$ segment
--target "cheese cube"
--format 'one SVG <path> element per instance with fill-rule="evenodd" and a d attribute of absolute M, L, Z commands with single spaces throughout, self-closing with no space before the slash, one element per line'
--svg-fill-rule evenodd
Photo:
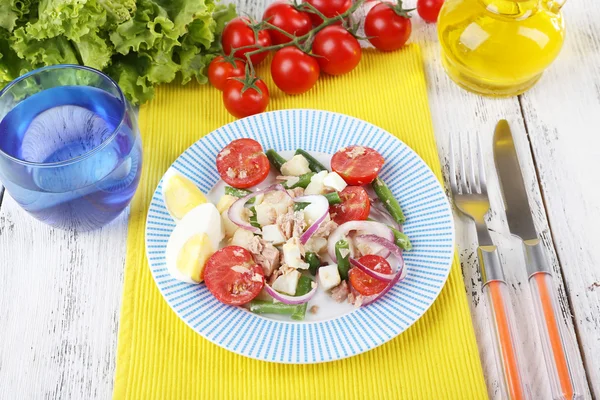
<path fill-rule="evenodd" d="M 347 185 L 347 184 L 341 176 L 335 172 L 329 172 L 323 181 L 324 187 L 332 189 L 341 192 Z"/>
<path fill-rule="evenodd" d="M 237 229 L 234 234 L 231 241 L 231 245 L 243 247 L 243 248 L 248 249 L 249 245 L 249 244 L 253 239 L 254 234 L 248 230 L 244 229 Z"/>
<path fill-rule="evenodd" d="M 304 174 L 310 172 L 309 164 L 307 160 L 301 155 L 295 155 L 288 161 L 281 166 L 281 171 L 282 175 L 287 176 L 299 176 Z"/>
<path fill-rule="evenodd" d="M 275 223 L 277 218 L 277 213 L 275 209 L 272 204 L 266 203 L 264 202 L 255 206 L 256 215 L 257 223 L 261 225 L 261 226 L 270 225 Z"/>
<path fill-rule="evenodd" d="M 310 204 L 304 208 L 304 215 L 306 223 L 310 226 L 311 225 L 318 219 L 322 216 L 324 210 L 317 205 L 318 204 L 312 203 Z M 328 212 L 325 218 L 325 221 L 328 221 L 330 218 Z"/>
<path fill-rule="evenodd" d="M 299 269 L 308 269 L 310 265 L 302 260 L 302 254 L 301 245 L 297 237 L 293 237 L 288 240 L 282 247 L 284 258 L 284 263 L 292 268 Z"/>
<path fill-rule="evenodd" d="M 341 283 L 341 279 L 339 274 L 338 267 L 335 263 L 330 265 L 319 267 L 318 274 L 318 279 L 321 289 L 326 291 L 331 289 L 335 287 Z"/>
<path fill-rule="evenodd" d="M 305 195 L 313 195 L 322 194 L 325 192 L 324 181 L 325 177 L 328 175 L 328 171 L 322 171 L 312 176 L 311 181 L 307 187 L 304 192 Z"/>
<path fill-rule="evenodd" d="M 285 274 L 278 277 L 273 284 L 272 288 L 278 292 L 286 294 L 293 296 L 295 295 L 297 286 L 301 273 L 295 270 L 291 270 Z"/>
<path fill-rule="evenodd" d="M 262 227 L 262 233 L 264 241 L 270 242 L 274 245 L 284 244 L 286 240 L 278 226 L 274 224 L 270 225 L 266 225 Z"/>
<path fill-rule="evenodd" d="M 219 213 L 223 213 L 224 211 L 228 210 L 233 203 L 238 200 L 238 198 L 230 195 L 225 194 L 221 197 L 216 206 L 217 209 Z"/>
<path fill-rule="evenodd" d="M 236 224 L 231 221 L 228 216 L 228 209 L 227 209 L 221 213 L 221 219 L 224 232 L 225 236 L 228 237 L 232 237 L 239 228 Z"/>
<path fill-rule="evenodd" d="M 322 237 L 314 237 L 314 236 L 309 239 L 305 245 L 305 250 L 308 252 L 313 252 L 318 254 L 320 253 L 326 248 L 327 244 L 327 239 L 326 239 Z"/>

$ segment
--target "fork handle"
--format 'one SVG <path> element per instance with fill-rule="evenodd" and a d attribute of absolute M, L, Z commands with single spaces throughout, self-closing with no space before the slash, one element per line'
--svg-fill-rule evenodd
<path fill-rule="evenodd" d="M 483 289 L 487 299 L 493 325 L 493 332 L 495 339 L 494 350 L 498 371 L 502 371 L 504 379 L 501 386 L 502 398 L 507 398 L 513 400 L 521 400 L 529 398 L 526 390 L 521 353 L 514 315 L 510 300 L 508 287 L 504 279 L 504 275 L 496 246 L 480 246 L 478 250 L 479 260 L 483 278 L 484 287 Z"/>

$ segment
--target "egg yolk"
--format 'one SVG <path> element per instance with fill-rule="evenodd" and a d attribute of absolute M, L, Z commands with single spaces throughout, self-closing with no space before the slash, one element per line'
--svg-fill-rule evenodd
<path fill-rule="evenodd" d="M 193 182 L 186 178 L 175 174 L 167 183 L 164 192 L 164 199 L 167 207 L 172 214 L 178 219 L 182 219 L 185 215 L 188 212 L 197 206 L 206 203 L 207 200 L 203 193 L 198 189 Z"/>
<path fill-rule="evenodd" d="M 182 247 L 177 256 L 177 269 L 184 275 L 189 277 L 194 281 L 199 283 L 203 281 L 204 272 L 204 268 L 207 260 L 214 252 L 209 236 L 205 233 L 192 235 Z"/>

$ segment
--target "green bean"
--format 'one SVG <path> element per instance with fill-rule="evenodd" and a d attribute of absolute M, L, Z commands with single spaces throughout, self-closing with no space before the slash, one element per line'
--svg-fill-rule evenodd
<path fill-rule="evenodd" d="M 309 277 L 305 276 L 301 276 L 299 279 L 296 290 L 295 296 L 302 296 L 310 292 L 312 288 L 312 281 Z M 296 306 L 296 311 L 290 316 L 294 320 L 304 320 L 307 307 L 307 302 Z"/>
<path fill-rule="evenodd" d="M 228 195 L 235 197 L 241 198 L 246 196 L 252 193 L 251 191 L 243 189 L 239 189 L 228 186 L 225 186 L 225 194 Z M 248 204 L 253 204 L 255 200 L 255 198 L 251 198 L 247 203 Z"/>
<path fill-rule="evenodd" d="M 249 304 L 249 310 L 254 313 L 261 314 L 276 314 L 291 315 L 297 312 L 297 305 L 289 305 L 281 302 L 273 303 L 272 301 L 258 300 L 254 299 Z"/>
<path fill-rule="evenodd" d="M 327 199 L 330 205 L 340 204 L 342 201 L 338 193 L 336 192 L 332 192 L 324 195 Z"/>
<path fill-rule="evenodd" d="M 314 172 L 310 172 L 297 177 L 299 178 L 297 182 L 289 186 L 287 181 L 283 183 L 283 187 L 286 189 L 293 189 L 298 187 L 302 187 L 304 190 L 308 186 L 311 180 L 311 179 L 315 174 Z"/>
<path fill-rule="evenodd" d="M 399 204 L 392 194 L 390 188 L 381 180 L 382 179 L 378 177 L 373 181 L 372 186 L 379 199 L 380 199 L 392 217 L 397 223 L 402 224 L 405 222 L 405 217 Z"/>
<path fill-rule="evenodd" d="M 309 164 L 309 168 L 314 172 L 317 173 L 323 171 L 328 171 L 328 169 L 322 164 L 307 152 L 301 149 L 297 149 L 295 153 L 295 155 L 301 155 L 307 160 Z"/>
<path fill-rule="evenodd" d="M 338 271 L 342 280 L 346 280 L 348 277 L 348 273 L 350 268 L 349 255 L 349 242 L 343 239 L 338 241 L 335 245 L 335 252 L 337 260 Z M 344 258 L 341 254 L 343 249 L 345 254 L 347 252 Z"/>
<path fill-rule="evenodd" d="M 316 275 L 317 271 L 321 264 L 319 257 L 313 252 L 306 252 L 305 256 L 305 260 L 309 265 L 309 270 L 312 275 Z"/>
<path fill-rule="evenodd" d="M 410 241 L 408 236 L 404 233 L 392 227 L 389 228 L 393 230 L 395 240 L 395 244 L 402 249 L 408 251 L 412 250 L 412 245 Z"/>
<path fill-rule="evenodd" d="M 294 211 L 298 211 L 302 210 L 308 206 L 312 203 L 304 202 L 299 202 L 294 204 Z"/>
<path fill-rule="evenodd" d="M 251 210 L 252 214 L 249 218 L 249 221 L 252 226 L 259 228 L 261 228 L 261 226 L 257 221 L 257 215 L 255 207 L 253 206 L 254 207 L 250 207 L 250 212 Z"/>
<path fill-rule="evenodd" d="M 281 170 L 281 166 L 287 161 L 274 150 L 272 149 L 271 149 L 266 152 L 266 155 L 273 167 L 277 169 L 279 171 Z"/>

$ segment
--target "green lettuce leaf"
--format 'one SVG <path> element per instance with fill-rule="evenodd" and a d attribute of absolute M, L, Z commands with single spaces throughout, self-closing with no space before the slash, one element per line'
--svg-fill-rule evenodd
<path fill-rule="evenodd" d="M 62 35 L 71 40 L 78 40 L 83 36 L 91 32 L 95 32 L 106 23 L 106 12 L 104 8 L 98 4 L 96 0 L 41 0 L 39 4 L 39 19 L 32 23 L 27 24 L 27 34 L 38 40 L 56 37 Z"/>
<path fill-rule="evenodd" d="M 11 44 L 13 49 L 21 59 L 28 61 L 35 68 L 43 66 L 59 64 L 79 64 L 78 59 L 74 48 L 69 40 L 63 36 L 58 36 L 53 38 L 41 40 L 37 40 L 26 33 L 25 29 L 22 27 L 15 30 L 11 39 Z"/>
<path fill-rule="evenodd" d="M 113 51 L 112 45 L 110 44 L 108 40 L 104 39 L 94 32 L 91 32 L 81 37 L 78 42 L 74 42 L 74 46 L 77 50 L 83 64 L 90 67 L 101 70 L 107 66 L 110 62 Z"/>
<path fill-rule="evenodd" d="M 143 103 L 151 99 L 154 94 L 154 87 L 143 74 L 139 69 L 144 69 L 149 61 L 143 57 L 139 58 L 133 54 L 126 56 L 118 56 L 107 70 L 108 74 L 115 80 L 131 103 L 135 105 Z"/>
<path fill-rule="evenodd" d="M 15 28 L 17 20 L 18 20 L 19 16 L 13 9 L 13 5 L 5 1 L 0 1 L 0 28 L 3 28 L 10 32 Z"/>
<path fill-rule="evenodd" d="M 136 4 L 135 0 L 97 0 L 98 4 L 103 7 L 106 12 L 107 18 L 110 25 L 114 25 L 122 23 L 129 20 L 134 13 L 136 9 Z"/>

